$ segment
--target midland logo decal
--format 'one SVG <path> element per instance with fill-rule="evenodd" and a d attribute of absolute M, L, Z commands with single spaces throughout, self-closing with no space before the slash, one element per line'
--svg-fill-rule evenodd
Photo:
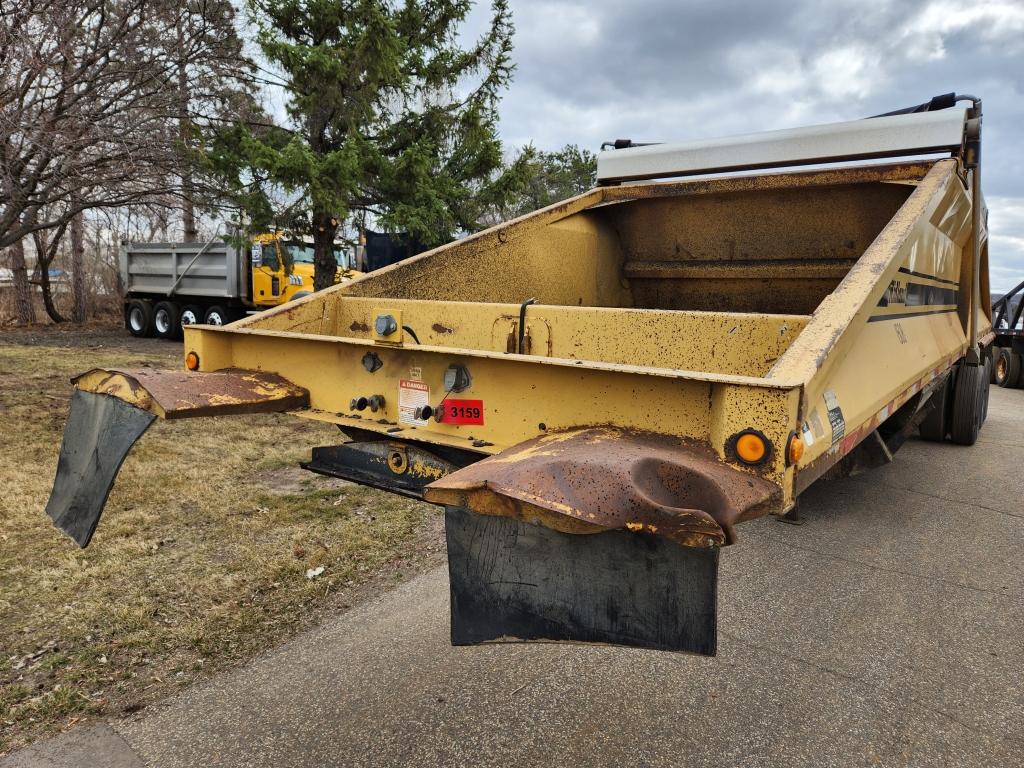
<path fill-rule="evenodd" d="M 907 296 L 907 283 L 897 280 L 892 280 L 879 302 L 878 306 L 901 305 L 905 305 Z"/>

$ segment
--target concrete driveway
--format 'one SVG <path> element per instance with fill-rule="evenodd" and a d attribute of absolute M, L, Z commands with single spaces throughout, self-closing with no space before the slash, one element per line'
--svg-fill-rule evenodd
<path fill-rule="evenodd" d="M 740 526 L 741 543 L 722 553 L 719 655 L 713 659 L 613 648 L 522 645 L 454 649 L 448 645 L 447 572 L 437 569 L 270 652 L 246 667 L 189 690 L 129 720 L 77 729 L 7 759 L 2 766 L 25 766 L 459 766 L 1023 766 L 1024 751 L 1024 391 L 992 389 L 989 421 L 974 449 L 911 441 L 889 467 L 857 478 L 816 485 L 803 498 L 804 526 L 792 527 L 770 519 Z"/>

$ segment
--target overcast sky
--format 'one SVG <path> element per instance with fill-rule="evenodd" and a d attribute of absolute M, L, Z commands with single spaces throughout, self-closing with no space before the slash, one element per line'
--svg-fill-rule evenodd
<path fill-rule="evenodd" d="M 805 2 L 777 0 L 605 0 L 567 1 L 511 0 L 515 24 L 516 79 L 502 101 L 502 137 L 511 147 L 531 143 L 544 150 L 572 143 L 596 150 L 602 141 L 619 137 L 653 141 L 677 141 L 859 118 L 925 101 L 934 95 L 951 91 L 977 94 L 984 99 L 983 187 L 990 209 L 992 290 L 1006 290 L 1024 278 L 1024 0 L 917 0 L 809 0 Z M 486 7 L 476 8 L 471 25 L 479 27 Z"/>

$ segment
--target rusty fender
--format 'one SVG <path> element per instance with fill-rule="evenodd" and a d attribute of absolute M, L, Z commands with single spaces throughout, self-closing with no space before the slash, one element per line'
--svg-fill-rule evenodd
<path fill-rule="evenodd" d="M 763 514 L 782 492 L 775 485 L 759 477 L 728 466 L 700 448 L 664 436 L 605 428 L 590 428 L 540 436 L 482 460 L 431 483 L 424 491 L 425 500 L 450 507 L 463 507 L 483 515 L 506 517 L 539 524 L 561 533 L 590 534 L 621 529 L 660 536 L 687 547 L 707 548 L 735 542 L 734 523 Z"/>
<path fill-rule="evenodd" d="M 79 391 L 111 396 L 162 418 L 173 419 L 207 416 L 277 412 L 308 406 L 308 392 L 276 374 L 260 371 L 235 369 L 198 373 L 174 370 L 116 370 L 94 369 L 71 379 Z"/>
<path fill-rule="evenodd" d="M 173 419 L 206 416 L 287 411 L 308 406 L 308 392 L 274 374 L 248 370 L 229 370 L 206 373 L 143 370 L 129 371 L 94 369 L 72 380 L 76 386 L 63 436 L 53 488 L 45 510 L 54 523 L 83 547 L 88 546 L 120 467 L 131 448 L 157 418 Z"/>

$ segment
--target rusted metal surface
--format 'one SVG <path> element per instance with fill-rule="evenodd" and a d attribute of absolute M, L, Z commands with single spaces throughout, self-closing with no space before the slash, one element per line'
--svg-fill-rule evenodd
<path fill-rule="evenodd" d="M 480 514 L 509 517 L 540 524 L 563 533 L 589 534 L 621 529 L 661 536 L 687 547 L 711 547 L 735 541 L 734 523 L 762 513 L 778 494 L 775 484 L 725 465 L 698 448 L 662 436 L 604 428 L 589 428 L 535 438 L 444 477 L 425 488 L 424 498 L 429 502 L 467 508 Z"/>
<path fill-rule="evenodd" d="M 352 442 L 340 445 L 313 448 L 312 461 L 301 464 L 303 468 L 321 474 L 337 477 L 402 495 L 421 498 L 423 488 L 428 484 L 448 474 L 457 468 L 455 464 L 416 445 L 403 441 L 372 440 Z"/>
<path fill-rule="evenodd" d="M 308 406 L 309 393 L 279 375 L 262 371 L 234 369 L 203 373 L 163 370 L 115 370 L 93 369 L 71 380 L 79 390 L 113 397 L 166 419 L 221 415 L 280 412 Z"/>

